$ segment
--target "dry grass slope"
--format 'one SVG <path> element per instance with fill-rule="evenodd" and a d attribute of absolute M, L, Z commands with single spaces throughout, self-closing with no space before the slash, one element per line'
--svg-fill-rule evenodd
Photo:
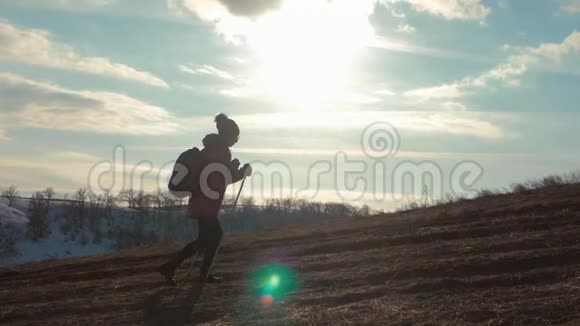
<path fill-rule="evenodd" d="M 536 190 L 481 198 L 429 208 L 375 217 L 343 220 L 338 223 L 265 231 L 258 234 L 230 237 L 223 246 L 215 268 L 227 279 L 224 284 L 201 287 L 197 282 L 189 280 L 177 288 L 167 288 L 153 270 L 177 244 L 136 249 L 99 257 L 51 261 L 0 270 L 0 324 L 20 325 L 49 324 L 80 324 L 103 325 L 130 324 L 163 325 L 207 324 L 216 325 L 240 324 L 289 325 L 390 324 L 580 324 L 580 185 L 555 185 Z M 248 289 L 247 275 L 260 263 L 272 257 L 280 257 L 298 271 L 301 282 L 300 287 L 291 297 L 268 308 L 262 307 Z M 183 266 L 178 275 L 182 278 L 188 266 Z"/>

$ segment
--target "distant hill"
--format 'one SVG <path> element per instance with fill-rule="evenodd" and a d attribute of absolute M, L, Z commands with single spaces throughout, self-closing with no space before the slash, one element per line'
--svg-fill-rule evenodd
<path fill-rule="evenodd" d="M 214 269 L 226 279 L 224 284 L 203 286 L 189 277 L 176 288 L 167 287 L 153 269 L 164 261 L 168 254 L 181 245 L 176 243 L 138 248 L 97 257 L 64 259 L 23 265 L 0 270 L 0 324 L 76 324 L 107 325 L 130 324 L 169 325 L 201 324 L 212 325 L 326 325 L 369 324 L 373 325 L 460 324 L 510 325 L 515 324 L 580 324 L 580 185 L 554 185 L 540 189 L 500 195 L 489 194 L 476 199 L 379 216 L 343 219 L 323 224 L 299 226 L 261 231 L 253 234 L 230 236 L 223 245 Z M 251 272 L 267 262 L 281 262 L 296 272 L 299 286 L 290 296 L 266 306 L 252 291 Z M 190 266 L 187 262 L 177 273 L 182 281 Z"/>

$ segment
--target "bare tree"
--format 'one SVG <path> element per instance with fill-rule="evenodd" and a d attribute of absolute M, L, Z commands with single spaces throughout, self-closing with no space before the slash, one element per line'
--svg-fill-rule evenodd
<path fill-rule="evenodd" d="M 55 197 L 56 193 L 52 187 L 47 187 L 43 192 L 43 196 L 44 194 L 45 198 L 47 201 L 48 208 L 50 208 L 50 201 Z"/>
<path fill-rule="evenodd" d="M 75 194 L 74 198 L 76 202 L 78 210 L 78 223 L 76 227 L 76 231 L 82 230 L 84 229 L 85 215 L 85 203 L 87 199 L 88 193 L 87 189 L 81 188 L 80 187 Z"/>
<path fill-rule="evenodd" d="M 75 195 L 75 200 L 79 201 L 79 202 L 84 204 L 86 201 L 88 196 L 88 192 L 87 189 L 81 188 L 79 189 L 78 189 Z"/>
<path fill-rule="evenodd" d="M 138 192 L 137 193 L 135 199 L 135 204 L 136 204 L 134 208 L 136 208 L 140 210 L 142 210 L 151 206 L 152 200 L 152 196 L 148 194 L 147 194 L 142 190 Z"/>
<path fill-rule="evenodd" d="M 50 200 L 54 198 L 56 194 L 56 193 L 52 187 L 49 187 L 44 190 L 44 195 L 47 200 Z"/>
<path fill-rule="evenodd" d="M 241 205 L 244 206 L 254 206 L 255 204 L 255 199 L 252 197 L 242 197 L 241 200 Z"/>
<path fill-rule="evenodd" d="M 30 221 L 28 224 L 28 232 L 29 238 L 35 241 L 45 238 L 50 233 L 50 228 L 48 218 L 48 207 L 47 202 L 44 196 L 43 192 L 38 192 L 33 195 L 31 200 L 29 201 L 28 216 Z"/>
<path fill-rule="evenodd" d="M 177 199 L 169 193 L 165 192 L 164 194 L 163 192 L 163 206 L 166 207 L 175 206 L 177 202 Z"/>
<path fill-rule="evenodd" d="M 118 199 L 121 201 L 126 202 L 129 208 L 134 208 L 136 207 L 136 203 L 137 193 L 134 189 L 128 189 L 123 191 L 119 194 Z"/>
<path fill-rule="evenodd" d="M 112 209 L 116 202 L 117 198 L 112 194 L 111 194 L 110 190 L 105 190 L 105 191 L 102 196 L 102 200 L 105 212 L 105 216 L 108 218 L 112 218 Z"/>
<path fill-rule="evenodd" d="M 157 188 L 153 193 L 151 197 L 152 197 L 152 201 L 154 205 L 158 208 L 161 208 L 163 205 L 164 199 L 164 195 L 163 191 L 159 188 Z"/>
<path fill-rule="evenodd" d="M 89 221 L 89 230 L 94 233 L 93 242 L 96 243 L 100 243 L 102 238 L 101 219 L 104 214 L 103 204 L 102 204 L 104 200 L 102 195 L 98 195 L 90 191 L 88 196 L 89 202 L 89 207 L 88 211 Z"/>
<path fill-rule="evenodd" d="M 19 195 L 19 193 L 17 190 L 16 186 L 12 185 L 7 188 L 1 191 L 0 197 L 7 199 L 9 202 L 9 207 L 11 207 L 16 199 Z"/>

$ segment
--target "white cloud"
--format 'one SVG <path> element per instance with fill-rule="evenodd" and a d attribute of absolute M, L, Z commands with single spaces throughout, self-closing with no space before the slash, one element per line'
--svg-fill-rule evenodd
<path fill-rule="evenodd" d="M 378 89 L 375 93 L 378 95 L 385 96 L 392 96 L 396 95 L 394 91 L 384 88 L 379 90 Z"/>
<path fill-rule="evenodd" d="M 227 40 L 237 44 L 247 40 L 259 43 L 265 36 L 270 41 L 275 41 L 279 34 L 290 34 L 292 38 L 296 37 L 298 40 L 288 38 L 280 41 L 295 42 L 302 38 L 308 38 L 309 35 L 302 35 L 306 29 L 315 35 L 322 30 L 332 33 L 333 30 L 344 37 L 343 28 L 353 33 L 362 26 L 366 29 L 369 25 L 368 18 L 372 13 L 376 0 L 338 0 L 330 2 L 326 0 L 189 0 L 167 0 L 167 4 L 170 10 L 179 14 L 192 14 L 204 21 L 214 25 L 217 32 Z M 311 25 L 311 21 L 315 21 L 317 25 L 314 31 Z M 342 26 L 334 26 L 339 19 Z M 335 35 L 326 35 L 330 40 Z M 310 26 L 302 26 L 307 22 Z"/>
<path fill-rule="evenodd" d="M 257 90 L 251 86 L 247 85 L 242 85 L 240 86 L 235 86 L 228 88 L 226 88 L 219 90 L 219 93 L 226 96 L 237 98 L 253 98 L 261 96 Z"/>
<path fill-rule="evenodd" d="M 0 0 L 0 6 L 13 7 L 48 7 L 71 8 L 100 7 L 109 5 L 117 1 L 115 0 L 20 0 L 16 1 L 12 0 Z"/>
<path fill-rule="evenodd" d="M 570 14 L 580 14 L 580 0 L 564 0 L 560 8 L 561 11 Z"/>
<path fill-rule="evenodd" d="M 518 88 L 522 86 L 522 80 L 520 79 L 510 79 L 506 81 L 506 86 L 514 88 Z"/>
<path fill-rule="evenodd" d="M 213 20 L 217 18 L 223 18 L 227 13 L 233 16 L 248 17 L 254 17 L 259 16 L 269 11 L 279 9 L 283 1 L 284 0 L 168 0 L 167 3 L 169 8 L 175 11 L 181 12 L 188 11 L 198 14 L 203 19 Z"/>
<path fill-rule="evenodd" d="M 481 0 L 382 0 L 381 2 L 388 5 L 394 3 L 405 2 L 409 4 L 413 10 L 420 12 L 424 12 L 450 20 L 466 20 L 484 21 L 491 12 L 491 8 L 484 5 Z"/>
<path fill-rule="evenodd" d="M 167 0 L 168 9 L 176 13 L 182 15 L 192 14 L 204 21 L 215 25 L 216 31 L 227 40 L 236 43 L 240 43 L 240 36 L 245 36 L 253 23 L 251 17 L 237 16 L 228 11 L 228 7 L 218 0 Z"/>
<path fill-rule="evenodd" d="M 225 6 L 228 10 L 228 11 L 237 16 L 247 16 L 249 17 L 258 16 L 268 11 L 278 9 L 283 1 L 284 0 L 219 0 L 219 2 Z"/>
<path fill-rule="evenodd" d="M 391 10 L 391 15 L 396 18 L 400 18 L 401 19 L 406 18 L 406 14 L 404 12 L 394 9 Z"/>
<path fill-rule="evenodd" d="M 300 112 L 286 113 L 254 114 L 237 116 L 236 121 L 241 125 L 254 131 L 264 129 L 281 131 L 290 129 L 294 132 L 298 130 L 315 130 L 319 131 L 330 130 L 340 130 L 345 132 L 349 130 L 362 130 L 371 123 L 378 121 L 387 121 L 400 130 L 404 130 L 412 132 L 430 134 L 434 133 L 464 135 L 487 139 L 499 139 L 505 137 L 506 133 L 493 122 L 497 118 L 492 114 L 487 114 L 471 112 L 445 112 L 435 113 L 425 111 L 421 112 L 393 111 L 386 112 L 382 111 L 355 111 L 353 112 Z M 196 123 L 207 123 L 207 121 L 196 119 Z"/>
<path fill-rule="evenodd" d="M 442 99 L 459 98 L 465 95 L 464 91 L 461 89 L 461 85 L 457 83 L 449 84 L 431 87 L 417 89 L 405 92 L 403 95 L 409 97 L 414 97 L 424 99 Z"/>
<path fill-rule="evenodd" d="M 27 157 L 0 157 L 0 167 L 3 172 L 1 179 L 2 182 L 10 184 L 17 184 L 21 192 L 37 191 L 40 189 L 44 189 L 48 186 L 55 186 L 58 192 L 65 191 L 73 191 L 84 185 L 91 167 L 94 163 L 88 164 L 84 162 L 67 161 L 65 162 L 47 158 L 43 155 L 42 160 L 34 159 Z M 59 184 L 54 184 L 56 178 Z"/>
<path fill-rule="evenodd" d="M 572 54 L 580 54 L 580 32 L 575 31 L 568 36 L 562 43 L 545 43 L 536 48 L 527 48 L 523 50 L 525 56 L 527 51 L 532 55 L 536 55 L 542 57 L 558 62 L 560 62 L 564 56 Z"/>
<path fill-rule="evenodd" d="M 64 152 L 59 152 L 51 153 L 50 156 L 51 156 L 58 159 L 63 159 L 79 161 L 90 162 L 97 162 L 101 160 L 101 158 L 87 153 L 82 152 L 70 151 L 62 151 Z"/>
<path fill-rule="evenodd" d="M 3 110 L 2 116 L 4 120 L 12 121 L 13 125 L 21 127 L 41 128 L 99 133 L 114 133 L 138 135 L 157 135 L 170 133 L 176 131 L 178 127 L 173 118 L 165 109 L 145 103 L 125 95 L 108 92 L 82 91 L 67 89 L 57 85 L 35 81 L 14 74 L 0 73 L 0 106 Z"/>
<path fill-rule="evenodd" d="M 207 64 L 200 65 L 179 65 L 178 70 L 184 73 L 193 75 L 208 76 L 215 78 L 215 84 L 207 89 L 225 96 L 240 98 L 258 97 L 261 91 L 258 85 L 254 85 L 251 81 L 241 77 Z M 178 86 L 188 90 L 199 91 L 201 87 L 198 87 L 184 83 L 174 83 Z"/>
<path fill-rule="evenodd" d="M 168 87 L 166 82 L 148 72 L 140 71 L 128 65 L 113 62 L 107 58 L 101 57 L 84 57 L 75 52 L 73 48 L 68 45 L 55 42 L 50 34 L 44 30 L 20 28 L 0 20 L 0 61 L 5 61 L 36 65 L 52 68 L 78 71 L 91 74 L 107 76 L 121 79 L 130 80 L 158 87 Z"/>
<path fill-rule="evenodd" d="M 399 24 L 397 28 L 397 32 L 404 33 L 413 33 L 416 29 L 412 25 L 406 24 Z"/>
<path fill-rule="evenodd" d="M 447 133 L 459 135 L 467 135 L 474 136 L 479 138 L 498 139 L 504 138 L 505 134 L 501 128 L 488 121 L 471 118 L 464 118 L 458 117 L 454 114 L 436 114 L 419 121 L 423 123 L 422 129 L 419 131 L 426 132 L 440 132 L 444 129 Z"/>
<path fill-rule="evenodd" d="M 302 12 L 319 9 L 321 3 L 329 4 L 325 1 L 273 0 L 166 0 L 168 8 L 176 14 L 192 14 L 204 21 L 214 25 L 217 32 L 229 41 L 239 43 L 251 34 L 260 33 L 267 27 L 262 24 L 266 19 L 262 19 L 271 13 L 275 13 L 291 8 Z M 404 19 L 405 14 L 396 8 L 391 8 L 394 3 L 408 3 L 412 9 L 418 12 L 424 12 L 450 20 L 474 20 L 483 22 L 491 12 L 490 8 L 482 4 L 482 0 L 360 0 L 356 1 L 346 0 L 337 0 L 332 2 L 332 5 L 338 8 L 349 8 L 346 12 L 341 13 L 343 19 L 357 19 L 357 21 L 349 21 L 349 24 L 368 24 L 368 17 L 373 14 L 375 5 L 379 3 L 389 8 L 393 16 Z M 409 25 L 400 25 L 400 31 L 408 32 L 415 29 Z M 320 18 L 320 24 L 325 24 L 323 15 L 319 14 Z M 297 20 L 295 25 L 299 26 L 301 22 Z M 302 13 L 301 17 L 309 17 Z M 363 13 L 362 17 L 359 13 Z"/>
<path fill-rule="evenodd" d="M 146 174 L 149 170 L 142 164 L 130 162 L 131 156 L 127 155 L 127 161 L 124 165 L 124 171 L 119 171 L 120 174 L 115 176 L 106 169 L 105 165 L 99 165 L 98 162 L 109 161 L 114 157 L 110 156 L 100 157 L 87 153 L 78 152 L 62 153 L 53 153 L 54 148 L 41 152 L 35 151 L 35 155 L 41 156 L 43 160 L 33 159 L 27 157 L 12 155 L 8 157 L 0 157 L 0 168 L 3 172 L 0 182 L 11 184 L 17 184 L 21 191 L 35 191 L 46 188 L 46 186 L 54 186 L 57 192 L 68 192 L 75 191 L 80 187 L 87 187 L 88 175 L 95 174 L 100 175 L 100 184 L 104 187 L 110 187 L 114 182 L 113 178 L 124 178 L 124 187 L 132 187 L 139 190 L 152 191 L 158 187 L 157 176 L 157 170 Z M 94 187 L 98 190 L 98 186 L 93 184 Z"/>
<path fill-rule="evenodd" d="M 182 72 L 195 75 L 204 75 L 213 76 L 225 80 L 232 81 L 236 79 L 233 75 L 227 72 L 214 67 L 210 65 L 205 64 L 203 65 L 178 65 L 178 69 Z"/>
<path fill-rule="evenodd" d="M 498 81 L 505 82 L 511 81 L 513 77 L 521 76 L 528 70 L 528 66 L 523 63 L 517 61 L 519 60 L 514 60 L 514 62 L 499 65 L 491 70 L 482 74 L 474 79 L 464 81 L 464 85 L 469 86 L 484 87 L 488 86 L 490 82 Z"/>
<path fill-rule="evenodd" d="M 514 47 L 506 46 L 506 49 L 516 51 L 505 62 L 498 65 L 492 69 L 474 77 L 467 77 L 461 80 L 448 84 L 437 86 L 417 89 L 405 92 L 406 96 L 417 98 L 421 100 L 434 99 L 449 99 L 462 97 L 473 92 L 477 89 L 493 87 L 497 85 L 507 87 L 519 87 L 521 84 L 521 77 L 533 67 L 551 66 L 552 65 L 561 66 L 569 55 L 580 54 L 580 32 L 573 32 L 560 43 L 545 43 L 541 44 L 537 47 Z"/>
<path fill-rule="evenodd" d="M 443 102 L 442 106 L 445 110 L 452 111 L 465 111 L 468 109 L 462 104 L 457 102 L 449 101 L 444 103 Z"/>
<path fill-rule="evenodd" d="M 203 64 L 201 65 L 179 65 L 178 68 L 181 72 L 194 75 L 201 75 L 214 77 L 216 80 L 214 85 L 205 89 L 213 92 L 217 92 L 222 95 L 237 98 L 259 98 L 267 100 L 276 100 L 276 98 L 271 97 L 267 88 L 258 81 L 251 78 L 245 78 L 225 71 L 210 65 Z M 381 102 L 381 97 L 396 95 L 389 89 L 380 89 L 370 94 L 353 91 L 347 91 L 336 93 L 333 97 L 328 99 L 329 102 L 335 103 L 340 103 L 366 105 Z M 195 86 L 183 83 L 176 83 L 174 84 L 187 90 L 200 91 L 200 87 Z"/>
<path fill-rule="evenodd" d="M 452 58 L 481 62 L 489 62 L 489 57 L 479 56 L 481 55 L 469 54 L 447 49 L 429 48 L 390 38 L 379 36 L 375 36 L 367 45 L 372 48 L 382 49 L 388 51 L 426 55 L 435 57 Z"/>

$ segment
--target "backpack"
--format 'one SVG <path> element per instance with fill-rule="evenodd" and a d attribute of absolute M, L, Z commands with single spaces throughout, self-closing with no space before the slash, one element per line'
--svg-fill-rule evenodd
<path fill-rule="evenodd" d="M 180 154 L 174 165 L 172 174 L 169 180 L 168 185 L 169 190 L 172 195 L 178 198 L 184 198 L 190 196 L 192 197 L 199 194 L 199 180 L 202 167 L 202 158 L 201 151 L 195 147 Z"/>

